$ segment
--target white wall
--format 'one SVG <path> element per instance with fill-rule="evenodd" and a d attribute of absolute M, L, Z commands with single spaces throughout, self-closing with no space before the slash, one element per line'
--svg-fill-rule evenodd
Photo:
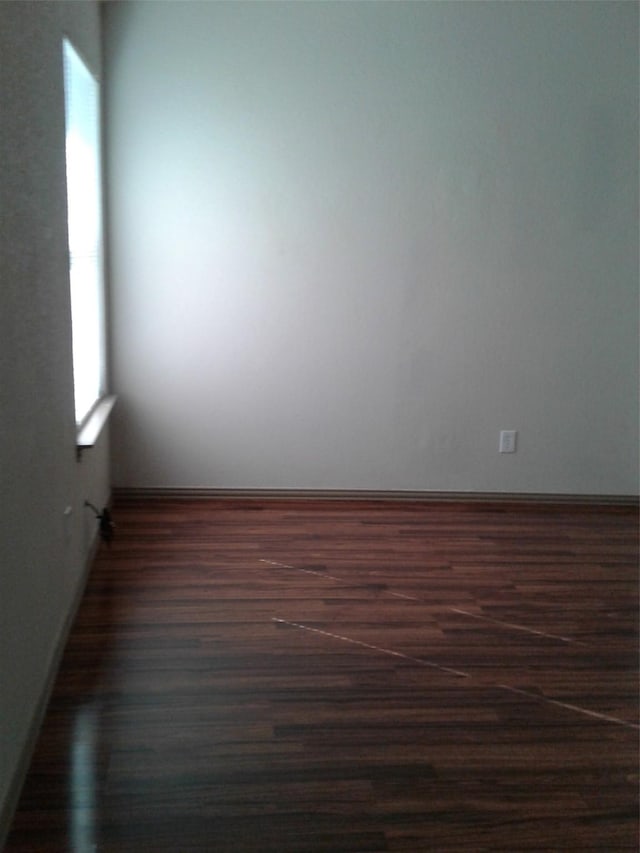
<path fill-rule="evenodd" d="M 637 3 L 572 3 L 127 3 L 106 5 L 106 31 L 115 385 L 122 398 L 115 426 L 115 479 L 118 486 L 499 491 L 623 495 L 638 492 L 638 209 Z M 498 455 L 498 431 L 519 429 L 518 453 Z"/>
<path fill-rule="evenodd" d="M 76 462 L 67 255 L 62 48 L 62 33 L 68 34 L 96 71 L 100 68 L 99 13 L 96 3 L 0 3 L 0 219 L 0 588 L 0 848 L 21 777 L 30 736 L 75 601 L 82 587 L 85 566 L 97 525 L 83 506 L 85 498 L 102 506 L 109 498 L 108 436 L 105 432 L 96 448 L 86 453 L 81 463 Z M 73 508 L 69 525 L 65 525 L 64 508 Z"/>

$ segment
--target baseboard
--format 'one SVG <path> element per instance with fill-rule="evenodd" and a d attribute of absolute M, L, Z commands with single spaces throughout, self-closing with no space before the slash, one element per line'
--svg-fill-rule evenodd
<path fill-rule="evenodd" d="M 372 490 L 254 489 L 167 488 L 137 488 L 122 487 L 113 489 L 114 503 L 145 499 L 197 499 L 201 498 L 222 499 L 343 500 L 430 502 L 525 503 L 550 504 L 623 505 L 632 507 L 640 505 L 640 497 L 631 495 L 594 495 L 492 492 L 450 492 L 395 490 L 390 491 Z"/>
<path fill-rule="evenodd" d="M 68 638 L 86 587 L 91 567 L 97 553 L 100 541 L 97 531 L 85 562 L 83 572 L 76 589 L 72 603 L 56 643 L 46 678 L 34 711 L 25 742 L 17 766 L 14 770 L 5 800 L 0 809 L 0 851 L 2 850 L 7 839 L 25 779 L 27 775 L 61 662 Z"/>

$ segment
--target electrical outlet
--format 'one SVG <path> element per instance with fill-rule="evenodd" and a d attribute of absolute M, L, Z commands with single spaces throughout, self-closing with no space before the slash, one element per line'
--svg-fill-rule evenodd
<path fill-rule="evenodd" d="M 499 453 L 516 453 L 516 443 L 517 431 L 513 430 L 500 430 L 499 449 Z"/>

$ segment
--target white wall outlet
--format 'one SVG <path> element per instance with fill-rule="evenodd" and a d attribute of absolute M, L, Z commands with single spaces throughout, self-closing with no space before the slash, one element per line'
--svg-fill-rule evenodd
<path fill-rule="evenodd" d="M 499 453 L 516 453 L 516 445 L 517 431 L 513 430 L 500 430 L 499 449 Z"/>

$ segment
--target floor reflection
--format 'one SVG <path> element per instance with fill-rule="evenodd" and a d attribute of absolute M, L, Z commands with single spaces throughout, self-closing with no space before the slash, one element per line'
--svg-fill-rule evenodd
<path fill-rule="evenodd" d="M 92 703 L 78 710 L 75 717 L 72 743 L 70 784 L 71 820 L 70 833 L 73 853 L 87 853 L 97 850 L 96 834 L 97 818 L 96 814 L 98 777 L 97 768 L 97 741 L 99 736 L 100 714 L 96 703 Z"/>

